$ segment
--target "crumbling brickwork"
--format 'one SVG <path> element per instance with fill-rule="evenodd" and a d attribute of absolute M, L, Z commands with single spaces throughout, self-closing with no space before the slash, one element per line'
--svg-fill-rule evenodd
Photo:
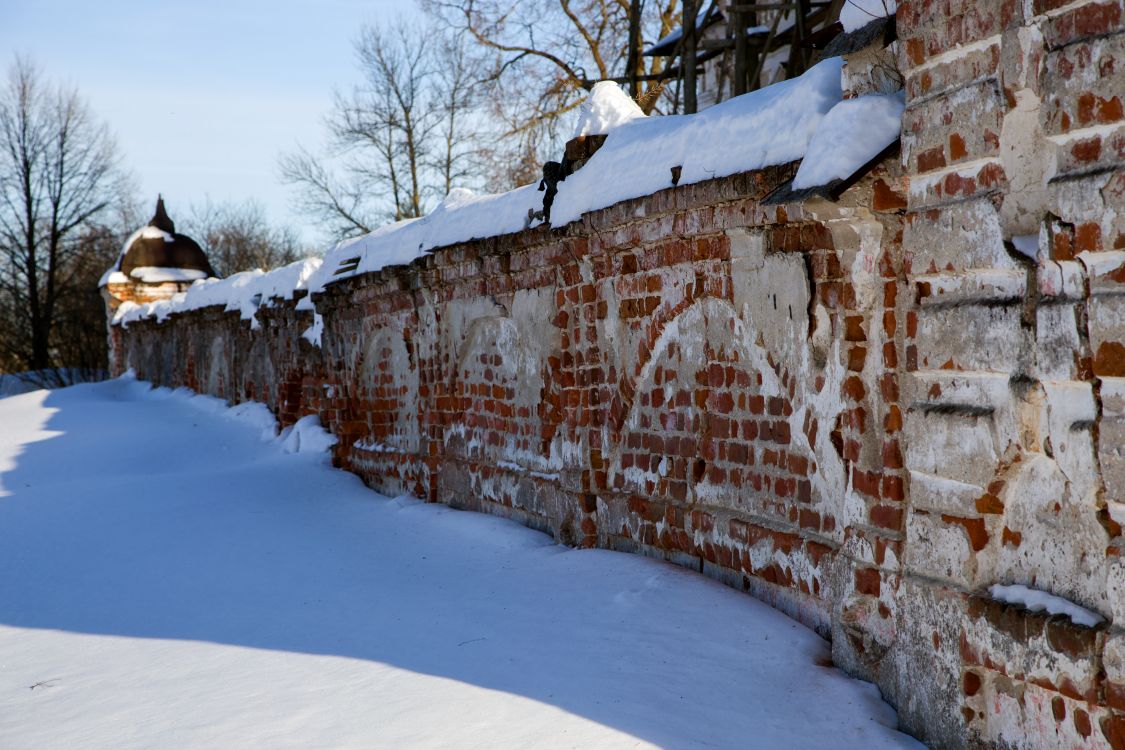
<path fill-rule="evenodd" d="M 1122 386 L 1119 351 L 1125 338 L 1125 289 L 1109 278 L 1125 267 L 1125 125 L 1123 120 L 1125 31 L 1121 2 L 1034 2 L 909 2 L 898 13 L 900 60 L 908 96 L 901 144 L 910 187 L 903 243 L 910 306 L 906 313 L 903 442 L 909 492 L 902 573 L 900 634 L 915 646 L 896 650 L 901 713 L 913 726 L 930 725 L 935 736 L 1007 747 L 1122 747 L 1125 739 L 1122 644 L 1119 628 L 1086 629 L 1008 609 L 979 596 L 990 583 L 1031 584 L 1087 606 L 1120 624 L 1125 600 L 1121 560 Z M 960 711 L 934 715 L 933 704 L 959 703 Z"/>
<path fill-rule="evenodd" d="M 640 552 L 690 567 L 759 596 L 832 639 L 836 663 L 876 682 L 910 731 L 937 747 L 1125 747 L 1125 566 L 1121 559 L 1125 493 L 1125 266 L 1125 14 L 1117 2 L 908 0 L 900 5 L 892 54 L 858 53 L 850 75 L 894 57 L 907 94 L 900 153 L 872 170 L 838 199 L 771 205 L 762 200 L 795 172 L 792 165 L 674 188 L 588 214 L 576 223 L 446 247 L 411 264 L 340 280 L 315 299 L 325 328 L 319 349 L 300 337 L 313 318 L 289 301 L 258 310 L 259 328 L 215 308 L 114 328 L 116 366 L 163 385 L 185 385 L 235 401 L 264 400 L 285 425 L 313 412 L 340 438 L 334 460 L 379 490 L 511 517 L 571 544 Z M 987 591 L 995 583 L 1022 583 L 1062 596 L 1105 617 L 1093 628 L 995 601 Z"/>
<path fill-rule="evenodd" d="M 902 279 L 899 238 L 905 194 L 895 164 L 878 168 L 838 203 L 763 206 L 760 199 L 794 173 L 793 165 L 672 189 L 593 213 L 563 230 L 539 229 L 443 249 L 412 264 L 339 281 L 316 299 L 325 327 L 320 349 L 299 336 L 313 318 L 290 303 L 260 307 L 256 331 L 236 313 L 213 308 L 114 328 L 118 370 L 130 368 L 154 383 L 187 386 L 235 401 L 262 399 L 286 424 L 313 412 L 340 438 L 335 460 L 386 494 L 409 492 L 434 501 L 509 516 L 572 544 L 638 551 L 671 559 L 753 592 L 830 636 L 838 603 L 848 600 L 854 617 L 888 619 L 892 611 L 880 604 L 881 564 L 902 539 L 904 488 L 898 429 L 896 332 Z M 876 186 L 900 197 L 874 212 Z M 870 638 L 871 629 L 856 621 L 856 638 Z"/>

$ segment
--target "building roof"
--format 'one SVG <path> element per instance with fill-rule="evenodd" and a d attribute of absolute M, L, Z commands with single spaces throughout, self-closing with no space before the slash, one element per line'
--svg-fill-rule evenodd
<path fill-rule="evenodd" d="M 152 274 L 142 271 L 139 275 L 133 272 L 139 269 L 178 269 L 198 272 L 207 276 L 215 276 L 214 271 L 203 250 L 192 238 L 175 232 L 175 225 L 166 212 L 162 198 L 158 197 L 155 213 L 150 222 L 132 235 L 123 249 L 117 270 L 126 275 L 144 281 L 146 276 L 152 281 Z"/>
<path fill-rule="evenodd" d="M 676 49 L 683 35 L 683 30 L 682 26 L 675 29 L 642 52 L 642 56 L 670 56 L 676 54 Z M 715 5 L 710 5 L 699 12 L 696 22 L 696 29 L 699 34 L 713 24 L 723 20 L 723 15 Z"/>

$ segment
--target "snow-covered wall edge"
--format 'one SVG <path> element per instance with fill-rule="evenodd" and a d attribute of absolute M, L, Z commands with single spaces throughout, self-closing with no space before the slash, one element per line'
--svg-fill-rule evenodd
<path fill-rule="evenodd" d="M 860 131 L 850 121 L 838 126 L 835 108 L 846 107 L 854 120 L 865 115 L 885 123 L 883 97 L 864 97 L 841 104 L 841 58 L 821 62 L 801 76 L 725 102 L 695 115 L 648 118 L 615 83 L 597 85 L 582 109 L 575 136 L 606 135 L 607 143 L 594 155 L 590 166 L 560 183 L 551 220 L 555 228 L 579 220 L 582 214 L 664 189 L 673 184 L 687 184 L 801 160 L 811 146 L 832 155 L 831 162 L 803 171 L 813 177 L 825 175 L 820 184 L 849 175 L 898 138 L 897 124 Z M 303 295 L 302 309 L 316 308 L 310 295 L 345 277 L 410 263 L 437 249 L 458 243 L 518 232 L 542 220 L 531 216 L 542 207 L 542 193 L 532 184 L 502 194 L 482 195 L 456 188 L 427 216 L 388 224 L 358 238 L 346 240 L 328 249 L 323 259 L 303 260 L 270 272 L 249 271 L 223 279 L 207 279 L 172 297 L 145 303 L 123 302 L 112 321 L 120 325 L 151 317 L 162 320 L 175 313 L 221 304 L 252 321 L 259 305 Z M 170 236 L 151 226 L 134 235 Z M 309 340 L 319 343 L 315 330 L 311 330 Z M 897 122 L 901 107 L 889 117 Z"/>

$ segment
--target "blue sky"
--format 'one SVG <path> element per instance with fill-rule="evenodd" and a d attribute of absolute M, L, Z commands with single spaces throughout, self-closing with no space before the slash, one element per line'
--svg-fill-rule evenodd
<path fill-rule="evenodd" d="M 127 166 L 135 173 L 145 204 L 162 191 L 174 220 L 208 196 L 216 200 L 255 198 L 263 202 L 272 221 L 289 223 L 310 240 L 318 236 L 315 228 L 290 209 L 291 192 L 277 180 L 277 155 L 299 142 L 316 147 L 323 141 L 322 119 L 330 106 L 333 87 L 347 88 L 357 79 L 352 42 L 362 24 L 393 20 L 397 15 L 418 16 L 414 0 L 271 0 L 201 0 L 168 2 L 159 0 L 0 0 L 0 44 L 5 70 L 16 53 L 30 55 L 50 78 L 76 85 L 96 113 L 115 132 Z"/>

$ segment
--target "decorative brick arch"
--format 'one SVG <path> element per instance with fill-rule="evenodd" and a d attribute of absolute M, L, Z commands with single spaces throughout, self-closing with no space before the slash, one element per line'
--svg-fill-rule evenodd
<path fill-rule="evenodd" d="M 777 377 L 776 366 L 764 350 L 748 338 L 746 326 L 729 300 L 718 297 L 689 298 L 673 306 L 656 312 L 647 327 L 647 346 L 635 367 L 632 378 L 623 379 L 620 386 L 623 408 L 612 423 L 614 429 L 619 430 L 624 426 L 633 407 L 639 387 L 651 379 L 654 360 L 667 346 L 670 340 L 679 334 L 684 328 L 693 324 L 706 315 L 718 315 L 725 318 L 731 327 L 732 337 L 736 334 L 756 360 L 766 364 L 763 369 L 773 372 L 777 391 L 782 391 L 782 380 Z"/>
<path fill-rule="evenodd" d="M 448 454 L 467 460 L 498 460 L 504 456 L 531 452 L 537 443 L 538 430 L 530 417 L 530 404 L 520 404 L 517 392 L 524 357 L 518 327 L 510 318 L 502 316 L 486 316 L 473 321 L 458 352 L 448 389 L 450 401 L 445 422 L 445 449 Z"/>
<path fill-rule="evenodd" d="M 791 393 L 764 350 L 755 344 L 732 304 L 724 299 L 707 297 L 682 306 L 682 311 L 665 321 L 650 350 L 638 365 L 636 378 L 628 389 L 629 405 L 615 426 L 622 448 L 611 463 L 607 489 L 668 497 L 677 501 L 705 499 L 709 486 L 730 488 L 729 496 L 709 499 L 724 504 L 737 503 L 743 485 L 762 491 L 765 487 L 785 497 L 808 491 L 807 482 L 799 487 L 789 468 L 806 473 L 808 459 L 794 447 L 788 417 L 792 414 Z"/>
<path fill-rule="evenodd" d="M 386 451 L 418 452 L 421 440 L 419 406 L 419 373 L 404 331 L 396 328 L 382 328 L 374 333 L 364 350 L 362 359 L 358 362 L 357 373 L 358 397 L 366 403 L 369 416 L 369 442 L 371 447 Z"/>
<path fill-rule="evenodd" d="M 228 354 L 225 336 L 217 335 L 212 338 L 207 351 L 207 368 L 205 388 L 206 392 L 224 394 L 227 381 L 226 373 Z"/>
<path fill-rule="evenodd" d="M 673 324 L 692 309 L 709 301 L 727 305 L 733 313 L 731 289 L 727 279 L 714 277 L 701 282 L 698 276 L 695 285 L 689 284 L 683 291 L 683 298 L 672 304 L 667 304 L 667 298 L 655 309 L 644 324 L 644 339 L 641 355 L 631 373 L 623 373 L 618 385 L 620 402 L 611 410 L 610 425 L 615 431 L 619 431 L 633 405 L 636 394 L 636 385 L 643 381 L 643 374 L 653 355 L 657 350 L 669 325 Z"/>

